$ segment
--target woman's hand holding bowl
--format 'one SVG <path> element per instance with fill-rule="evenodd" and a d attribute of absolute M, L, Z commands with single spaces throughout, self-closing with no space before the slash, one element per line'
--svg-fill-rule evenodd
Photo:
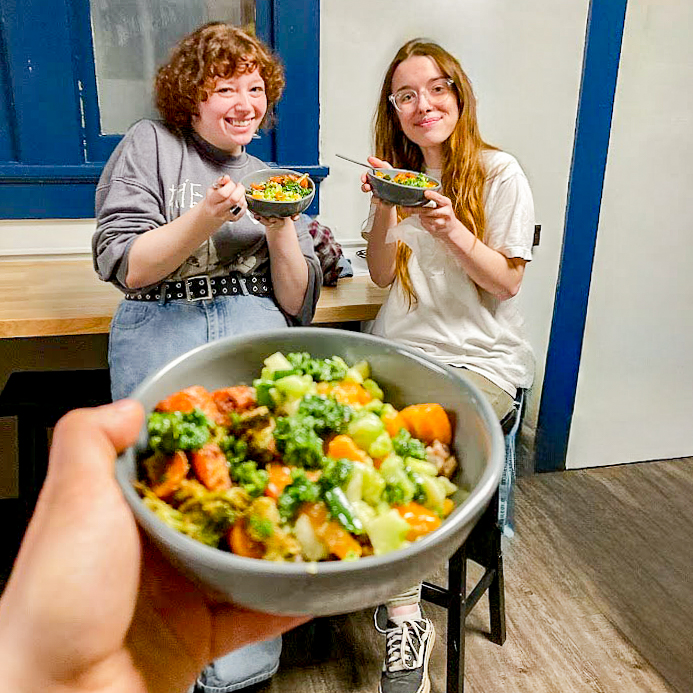
<path fill-rule="evenodd" d="M 436 205 L 407 208 L 411 213 L 419 215 L 420 221 L 423 228 L 433 236 L 443 241 L 448 240 L 451 234 L 460 229 L 462 225 L 455 215 L 451 199 L 437 192 L 428 189 L 423 195 Z"/>
<path fill-rule="evenodd" d="M 367 160 L 370 165 L 377 169 L 381 168 L 388 169 L 394 168 L 387 162 L 376 157 L 372 156 L 367 158 Z M 362 184 L 361 188 L 364 193 L 373 193 L 372 188 L 368 181 L 366 172 L 361 177 Z M 392 204 L 380 198 L 373 194 L 373 202 L 377 205 L 382 205 L 389 208 L 393 206 Z"/>

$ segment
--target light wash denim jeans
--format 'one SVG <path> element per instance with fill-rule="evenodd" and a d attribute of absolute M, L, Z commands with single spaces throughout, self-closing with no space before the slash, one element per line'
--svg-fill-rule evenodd
<path fill-rule="evenodd" d="M 141 382 L 175 358 L 199 346 L 224 337 L 287 327 L 287 321 L 272 298 L 246 295 L 237 295 L 194 302 L 174 300 L 165 303 L 122 300 L 111 323 L 109 342 L 109 363 L 113 401 L 130 395 Z"/>
<path fill-rule="evenodd" d="M 239 295 L 194 302 L 175 300 L 164 303 L 123 300 L 117 310 L 111 325 L 109 342 L 109 361 L 113 401 L 128 396 L 144 380 L 172 360 L 190 350 L 213 340 L 228 336 L 288 327 L 286 319 L 271 298 Z M 270 678 L 277 671 L 281 649 L 281 637 L 247 646 L 218 659 L 204 669 L 197 681 L 196 690 L 205 693 L 228 693 Z M 220 387 L 233 384 L 220 383 Z"/>

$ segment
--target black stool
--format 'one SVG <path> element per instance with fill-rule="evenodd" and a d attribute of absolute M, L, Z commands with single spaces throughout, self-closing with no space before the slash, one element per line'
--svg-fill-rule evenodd
<path fill-rule="evenodd" d="M 447 632 L 446 685 L 447 693 L 464 693 L 465 620 L 484 593 L 488 590 L 490 623 L 490 641 L 502 646 L 506 638 L 504 582 L 501 540 L 502 531 L 499 521 L 499 502 L 500 490 L 497 489 L 485 511 L 466 540 L 448 561 L 447 588 L 428 582 L 422 583 L 422 599 L 447 609 Z M 519 390 L 515 400 L 515 407 L 501 423 L 504 436 L 515 431 L 523 413 L 523 391 Z M 467 596 L 466 590 L 467 560 L 471 560 L 485 568 L 485 573 Z M 515 445 L 514 434 L 506 444 Z"/>
<path fill-rule="evenodd" d="M 111 402 L 109 369 L 91 369 L 87 370 L 27 371 L 12 373 L 0 395 L 0 417 L 16 417 L 19 485 L 19 523 L 20 539 L 32 513 L 47 470 L 48 456 L 48 436 L 47 429 L 52 428 L 63 415 L 75 408 L 95 406 Z"/>
<path fill-rule="evenodd" d="M 464 687 L 465 620 L 482 595 L 488 590 L 490 619 L 490 640 L 498 645 L 503 645 L 506 636 L 503 566 L 501 546 L 501 532 L 498 523 L 498 491 L 496 491 L 488 507 L 463 544 L 448 561 L 447 589 L 427 581 L 422 584 L 422 599 L 447 609 L 447 664 L 446 669 L 447 693 L 463 693 Z M 472 560 L 485 568 L 485 573 L 467 596 L 466 589 L 467 559 Z"/>

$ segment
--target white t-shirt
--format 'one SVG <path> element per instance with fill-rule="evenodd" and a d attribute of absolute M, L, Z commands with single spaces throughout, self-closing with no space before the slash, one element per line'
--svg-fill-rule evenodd
<path fill-rule="evenodd" d="M 407 268 L 418 299 L 410 308 L 406 296 L 396 280 L 369 331 L 419 350 L 429 357 L 449 365 L 468 368 L 486 377 L 514 397 L 517 388 L 529 388 L 533 382 L 534 360 L 532 349 L 523 335 L 523 322 L 517 307 L 517 296 L 502 302 L 477 286 L 460 266 L 443 244 L 423 229 L 416 215 L 406 219 L 388 232 L 388 240 L 401 239 L 413 249 Z M 528 182 L 516 159 L 508 153 L 488 150 L 485 154 L 488 174 L 484 193 L 486 219 L 485 244 L 509 258 L 531 260 L 534 229 L 534 206 Z"/>

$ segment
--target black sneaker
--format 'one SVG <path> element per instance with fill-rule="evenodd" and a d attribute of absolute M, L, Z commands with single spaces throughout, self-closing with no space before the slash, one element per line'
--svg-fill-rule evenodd
<path fill-rule="evenodd" d="M 379 624 L 378 611 L 375 613 L 375 628 L 386 635 L 386 653 L 378 693 L 430 693 L 430 680 L 428 674 L 428 665 L 435 638 L 435 630 L 432 622 L 426 618 L 418 620 L 405 621 L 399 626 L 388 619 L 384 629 Z"/>

